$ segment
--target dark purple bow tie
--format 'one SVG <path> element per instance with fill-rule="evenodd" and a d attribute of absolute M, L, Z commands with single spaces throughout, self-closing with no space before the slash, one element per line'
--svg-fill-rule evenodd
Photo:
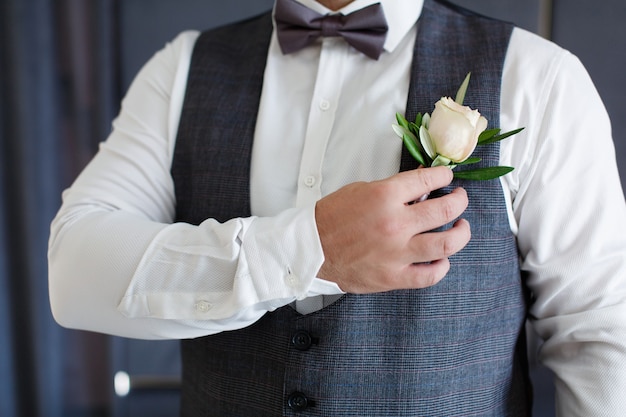
<path fill-rule="evenodd" d="M 279 43 L 284 54 L 288 54 L 299 50 L 311 44 L 320 36 L 342 36 L 349 44 L 369 57 L 377 60 L 382 51 L 388 28 L 382 7 L 377 3 L 347 15 L 336 14 L 332 15 L 322 15 L 293 0 L 277 0 L 275 7 L 275 18 L 277 26 L 277 34 Z"/>

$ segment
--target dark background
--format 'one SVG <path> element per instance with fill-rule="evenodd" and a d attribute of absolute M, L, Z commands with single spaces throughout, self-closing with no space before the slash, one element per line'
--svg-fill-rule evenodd
<path fill-rule="evenodd" d="M 60 195 L 96 151 L 98 143 L 106 137 L 124 91 L 142 64 L 181 30 L 208 28 L 267 10 L 273 0 L 0 0 L 0 206 L 0 417 L 50 417 L 156 417 L 177 415 L 177 391 L 170 386 L 179 371 L 178 342 L 135 341 L 60 328 L 52 319 L 48 303 L 46 253 L 49 224 L 60 204 Z M 626 174 L 626 127 L 624 75 L 626 71 L 626 2 L 621 0 L 455 0 L 459 4 L 488 15 L 514 21 L 518 25 L 555 41 L 579 56 L 591 74 L 612 118 L 617 155 L 623 179 Z M 540 367 L 533 368 L 537 400 L 535 416 L 546 417 L 553 415 L 550 375 Z M 123 398 L 114 395 L 113 376 L 123 370 L 139 380 L 139 387 Z M 141 389 L 141 383 L 158 385 L 154 389 Z"/>

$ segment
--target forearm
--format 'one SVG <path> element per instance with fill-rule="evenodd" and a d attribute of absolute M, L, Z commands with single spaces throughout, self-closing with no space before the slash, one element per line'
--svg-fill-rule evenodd
<path fill-rule="evenodd" d="M 539 358 L 543 364 L 555 372 L 556 400 L 557 415 L 565 417 L 606 416 L 617 416 L 626 408 L 626 403 L 622 394 L 626 389 L 626 380 L 622 364 L 626 355 L 626 325 L 626 306 L 623 304 L 562 316 L 547 318 L 533 322 L 535 330 L 548 340 L 541 347 Z"/>
<path fill-rule="evenodd" d="M 52 225 L 49 251 L 50 295 L 55 317 L 65 326 L 139 338 L 193 337 L 248 325 L 269 310 L 305 294 L 311 288 L 311 296 L 329 289 L 314 278 L 322 259 L 314 223 L 312 208 L 285 212 L 273 217 L 238 219 L 222 224 L 209 220 L 198 226 L 174 223 L 176 202 L 170 168 L 189 58 L 195 35 L 183 35 L 156 55 L 142 70 L 130 88 L 111 134 L 98 153 L 64 195 L 64 203 Z M 284 288 L 284 270 L 296 271 L 301 281 L 288 289 Z"/>
<path fill-rule="evenodd" d="M 165 225 L 119 210 L 110 211 L 92 206 L 78 206 L 61 210 L 53 224 L 49 251 L 50 297 L 55 318 L 64 326 L 137 338 L 189 338 L 244 327 L 255 321 L 267 312 L 299 298 L 320 293 L 310 290 L 323 257 L 316 249 L 314 224 L 307 226 L 309 213 L 305 210 L 291 210 L 273 218 L 236 219 L 222 224 L 209 220 L 198 226 L 183 224 Z M 321 285 L 322 293 L 335 293 L 339 290 L 331 285 Z"/>

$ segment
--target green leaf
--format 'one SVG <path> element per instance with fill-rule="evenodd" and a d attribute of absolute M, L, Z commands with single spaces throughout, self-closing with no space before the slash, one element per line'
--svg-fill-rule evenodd
<path fill-rule="evenodd" d="M 417 160 L 419 164 L 425 167 L 430 166 L 423 154 L 423 151 L 416 141 L 409 135 L 405 134 L 403 137 L 403 141 L 407 149 L 412 156 Z"/>
<path fill-rule="evenodd" d="M 500 131 L 499 127 L 494 129 L 489 129 L 484 131 L 479 135 L 478 140 L 478 142 L 479 146 L 483 142 L 492 138 L 497 135 Z"/>
<path fill-rule="evenodd" d="M 481 161 L 481 158 L 477 157 L 471 157 L 460 163 L 457 163 L 457 165 L 467 165 L 476 163 Z"/>
<path fill-rule="evenodd" d="M 501 134 L 498 134 L 488 139 L 484 140 L 480 143 L 480 139 L 478 145 L 485 145 L 489 144 L 505 139 L 522 131 L 525 128 L 520 128 L 512 131 Z"/>
<path fill-rule="evenodd" d="M 418 112 L 415 119 L 415 125 L 419 126 L 417 127 L 421 126 L 423 117 L 421 112 Z"/>
<path fill-rule="evenodd" d="M 399 125 L 407 129 L 409 129 L 409 124 L 405 117 L 399 113 L 396 113 L 396 119 Z"/>
<path fill-rule="evenodd" d="M 417 136 L 419 135 L 420 126 L 415 123 L 411 122 L 409 122 L 409 127 L 411 132 Z"/>
<path fill-rule="evenodd" d="M 463 105 L 463 104 L 469 83 L 471 74 L 471 72 L 467 74 L 467 75 L 463 82 L 459 88 L 456 95 L 455 102 L 459 104 L 459 105 Z"/>
<path fill-rule="evenodd" d="M 514 167 L 500 166 L 494 167 L 478 168 L 473 170 L 459 171 L 454 171 L 454 177 L 458 179 L 475 180 L 488 180 L 500 177 L 514 170 Z"/>

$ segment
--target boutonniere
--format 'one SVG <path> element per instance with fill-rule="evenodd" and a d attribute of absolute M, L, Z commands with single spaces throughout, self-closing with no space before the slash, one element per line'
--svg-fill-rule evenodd
<path fill-rule="evenodd" d="M 403 141 L 410 154 L 424 167 L 441 166 L 447 166 L 453 169 L 459 165 L 468 165 L 480 162 L 480 158 L 471 156 L 477 146 L 487 145 L 504 139 L 520 132 L 523 128 L 500 134 L 500 129 L 496 128 L 487 130 L 488 120 L 477 111 L 463 105 L 471 74 L 468 74 L 459 89 L 454 100 L 449 97 L 442 97 L 435 105 L 432 115 L 418 113 L 414 122 L 407 121 L 404 116 L 396 113 L 397 124 L 392 126 L 394 131 Z M 506 166 L 497 166 L 454 171 L 455 178 L 474 180 L 487 180 L 497 178 L 510 172 L 515 168 Z"/>

